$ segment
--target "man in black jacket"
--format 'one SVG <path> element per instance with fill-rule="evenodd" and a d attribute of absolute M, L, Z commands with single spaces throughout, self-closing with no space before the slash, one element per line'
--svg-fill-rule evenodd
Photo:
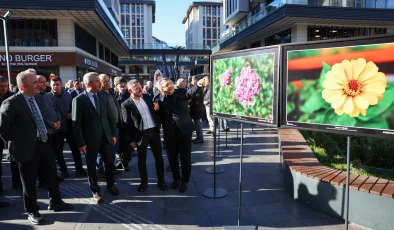
<path fill-rule="evenodd" d="M 190 102 L 189 100 L 190 110 L 190 114 L 193 121 L 196 132 L 196 137 L 197 138 L 192 141 L 195 145 L 196 144 L 204 143 L 203 131 L 201 125 L 201 120 L 203 116 L 204 112 L 204 107 L 203 100 L 204 102 L 203 93 L 203 88 L 201 87 L 202 88 L 198 88 L 197 93 L 192 96 Z M 193 86 L 197 84 L 197 80 L 194 76 L 192 82 Z"/>
<path fill-rule="evenodd" d="M 205 106 L 206 114 L 209 125 L 209 131 L 206 132 L 206 134 L 211 134 L 212 136 L 214 129 L 214 122 L 210 114 L 210 102 L 211 98 L 210 91 L 210 81 L 208 77 L 206 77 L 205 80 L 205 86 L 203 91 L 204 97 L 204 102 L 203 102 Z"/>
<path fill-rule="evenodd" d="M 165 78 L 159 80 L 158 85 L 160 93 L 153 100 L 159 104 L 160 117 L 163 127 L 164 137 L 168 151 L 168 155 L 173 176 L 174 181 L 171 187 L 173 189 L 178 189 L 180 186 L 180 192 L 184 192 L 187 191 L 191 170 L 191 143 L 192 133 L 194 130 L 194 125 L 189 113 L 188 100 L 198 93 L 203 84 L 202 80 L 198 81 L 196 85 L 188 90 L 184 89 L 174 89 L 174 85 L 171 79 Z M 182 166 L 182 179 L 180 175 L 178 157 L 179 153 Z"/>
<path fill-rule="evenodd" d="M 148 143 L 152 150 L 155 161 L 156 171 L 158 179 L 158 187 L 163 191 L 167 191 L 168 188 L 164 180 L 164 163 L 162 155 L 159 125 L 157 113 L 154 109 L 158 109 L 158 103 L 153 104 L 149 96 L 150 95 L 142 94 L 142 86 L 137 80 L 131 80 L 128 84 L 129 93 L 131 95 L 129 99 L 122 104 L 122 114 L 125 127 L 125 141 L 133 148 L 137 148 L 138 154 L 138 166 L 141 179 L 141 183 L 138 189 L 139 193 L 146 190 L 148 186 L 148 178 L 146 166 L 147 150 Z"/>

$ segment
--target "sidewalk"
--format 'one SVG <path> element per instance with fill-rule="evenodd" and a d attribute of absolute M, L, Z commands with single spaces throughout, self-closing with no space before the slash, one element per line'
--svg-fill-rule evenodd
<path fill-rule="evenodd" d="M 45 220 L 43 225 L 37 226 L 32 226 L 23 212 L 22 191 L 11 188 L 10 168 L 8 161 L 3 161 L 3 181 L 5 191 L 0 195 L 0 200 L 6 199 L 11 203 L 10 207 L 0 209 L 0 229 L 49 229 L 53 230 L 74 229 L 168 229 L 172 230 L 213 229 L 223 229 L 222 226 L 237 226 L 238 199 L 239 193 L 239 152 L 240 140 L 232 140 L 236 135 L 236 123 L 230 122 L 231 130 L 228 134 L 228 149 L 220 148 L 220 153 L 228 154 L 227 158 L 217 158 L 217 165 L 227 170 L 221 174 L 217 174 L 217 187 L 227 190 L 228 196 L 216 200 L 204 197 L 201 193 L 204 189 L 213 187 L 213 174 L 205 173 L 204 168 L 214 165 L 211 155 L 213 151 L 213 138 L 206 135 L 204 144 L 193 145 L 192 156 L 192 172 L 188 191 L 182 194 L 174 190 L 163 192 L 157 188 L 153 154 L 148 153 L 148 165 L 149 187 L 147 191 L 142 193 L 136 192 L 140 182 L 136 156 L 130 164 L 131 171 L 116 177 L 117 186 L 121 194 L 115 198 L 105 191 L 105 183 L 101 183 L 102 193 L 106 202 L 102 205 L 96 205 L 92 204 L 87 178 L 81 177 L 75 177 L 70 150 L 64 152 L 68 162 L 70 177 L 60 184 L 60 189 L 65 201 L 74 204 L 75 210 L 61 214 L 46 210 L 48 203 L 47 194 L 45 190 L 37 188 L 41 212 Z M 283 188 L 280 160 L 278 153 L 278 140 L 276 130 L 259 128 L 255 127 L 252 134 L 251 125 L 245 125 L 242 191 L 241 226 L 254 226 L 259 229 L 344 229 L 343 222 L 323 215 L 297 203 L 286 194 Z M 172 182 L 172 173 L 165 171 L 166 182 L 170 186 Z M 348 229 L 366 229 L 359 226 L 351 225 Z M 166 152 L 163 152 L 166 169 L 168 163 Z M 222 148 L 225 144 L 223 132 L 221 138 Z M 205 122 L 203 131 L 207 131 Z"/>

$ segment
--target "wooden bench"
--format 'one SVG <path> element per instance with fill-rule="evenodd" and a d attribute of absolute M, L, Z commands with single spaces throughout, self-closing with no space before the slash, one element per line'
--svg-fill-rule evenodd
<path fill-rule="evenodd" d="M 320 164 L 312 151 L 299 131 L 295 129 L 280 129 L 279 131 L 283 155 L 283 161 L 291 170 L 313 179 L 326 182 L 333 185 L 345 187 L 346 185 L 346 172 L 341 170 L 336 170 Z M 356 173 L 350 173 L 350 189 L 356 190 L 373 194 L 390 198 L 394 198 L 394 181 L 379 178 L 360 175 Z"/>

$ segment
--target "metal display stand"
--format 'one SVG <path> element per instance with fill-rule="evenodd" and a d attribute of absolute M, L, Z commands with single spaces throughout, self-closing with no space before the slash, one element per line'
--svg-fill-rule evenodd
<path fill-rule="evenodd" d="M 239 192 L 238 211 L 238 225 L 236 226 L 224 226 L 222 227 L 226 230 L 255 230 L 256 228 L 256 226 L 240 226 L 241 215 L 242 195 L 242 172 L 243 152 L 243 136 L 244 132 L 243 127 L 243 123 L 241 123 L 241 127 L 240 152 L 240 162 L 239 181 Z"/>
<path fill-rule="evenodd" d="M 216 120 L 218 118 L 213 118 L 215 119 L 214 124 L 214 153 L 210 156 L 214 158 L 214 166 L 208 167 L 205 170 L 206 173 L 213 174 L 219 174 L 225 172 L 225 169 L 219 166 L 216 166 L 216 158 L 219 156 L 215 153 L 218 152 L 219 152 L 219 148 L 216 148 L 217 139 L 216 138 L 216 133 L 217 129 Z"/>
<path fill-rule="evenodd" d="M 349 222 L 348 223 L 349 211 L 349 195 L 350 189 L 349 191 L 350 183 L 350 152 L 351 138 L 349 135 L 347 138 L 347 165 L 346 180 L 346 184 L 345 203 L 345 230 L 348 230 L 348 226 Z"/>
<path fill-rule="evenodd" d="M 228 132 L 225 132 L 225 146 L 220 146 L 219 144 L 219 147 L 225 149 L 230 149 L 234 147 L 232 146 L 228 146 Z"/>
<path fill-rule="evenodd" d="M 237 127 L 236 131 L 237 129 L 236 133 L 236 137 L 232 138 L 232 140 L 240 140 L 240 138 L 238 136 L 238 130 L 239 132 L 238 127 L 238 122 L 236 122 L 237 126 Z"/>
<path fill-rule="evenodd" d="M 218 138 L 218 142 L 217 142 L 218 144 L 216 158 L 224 158 L 229 156 L 226 154 L 221 154 L 220 151 L 220 135 L 221 137 L 220 127 L 218 127 L 219 132 L 217 133 L 219 133 Z M 215 152 L 214 154 L 211 154 L 211 157 L 214 157 Z"/>
<path fill-rule="evenodd" d="M 217 188 L 216 183 L 216 174 L 218 174 L 216 164 L 216 121 L 214 124 L 214 163 L 213 170 L 214 180 L 214 184 L 213 188 L 208 188 L 203 191 L 202 190 L 202 195 L 208 198 L 221 198 L 226 196 L 227 195 L 227 191 L 226 190 L 221 188 Z M 207 172 L 207 168 L 205 171 Z"/>

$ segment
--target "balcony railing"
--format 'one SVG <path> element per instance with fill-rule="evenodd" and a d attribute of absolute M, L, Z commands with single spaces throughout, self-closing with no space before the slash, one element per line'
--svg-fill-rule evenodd
<path fill-rule="evenodd" d="M 394 0 L 386 1 L 388 0 L 348 0 L 344 1 L 340 0 L 276 0 L 271 3 L 261 8 L 259 12 L 253 15 L 246 17 L 233 26 L 222 33 L 220 39 L 216 42 L 212 44 L 212 47 L 215 47 L 241 32 L 245 29 L 249 27 L 274 12 L 279 8 L 286 4 L 309 5 L 313 6 L 332 7 L 341 7 L 364 8 L 371 8 L 390 9 L 394 9 Z"/>
<path fill-rule="evenodd" d="M 123 58 L 120 60 L 125 61 L 140 61 L 138 62 L 151 61 L 162 62 L 163 60 L 162 56 L 133 56 L 130 58 Z M 197 60 L 204 60 L 204 57 L 194 57 L 184 56 L 180 56 L 179 59 L 180 62 L 193 62 Z M 176 60 L 176 56 L 170 55 L 171 56 L 166 56 L 166 62 L 173 62 Z"/>
<path fill-rule="evenodd" d="M 143 44 L 134 44 L 130 45 L 130 49 L 168 49 L 166 50 L 175 49 L 181 47 L 182 49 L 191 50 L 211 50 L 212 46 L 205 46 L 202 44 L 187 44 L 189 45 L 181 44 L 174 44 L 168 43 L 164 44 L 156 43 L 151 43 L 145 44 L 147 43 Z"/>

